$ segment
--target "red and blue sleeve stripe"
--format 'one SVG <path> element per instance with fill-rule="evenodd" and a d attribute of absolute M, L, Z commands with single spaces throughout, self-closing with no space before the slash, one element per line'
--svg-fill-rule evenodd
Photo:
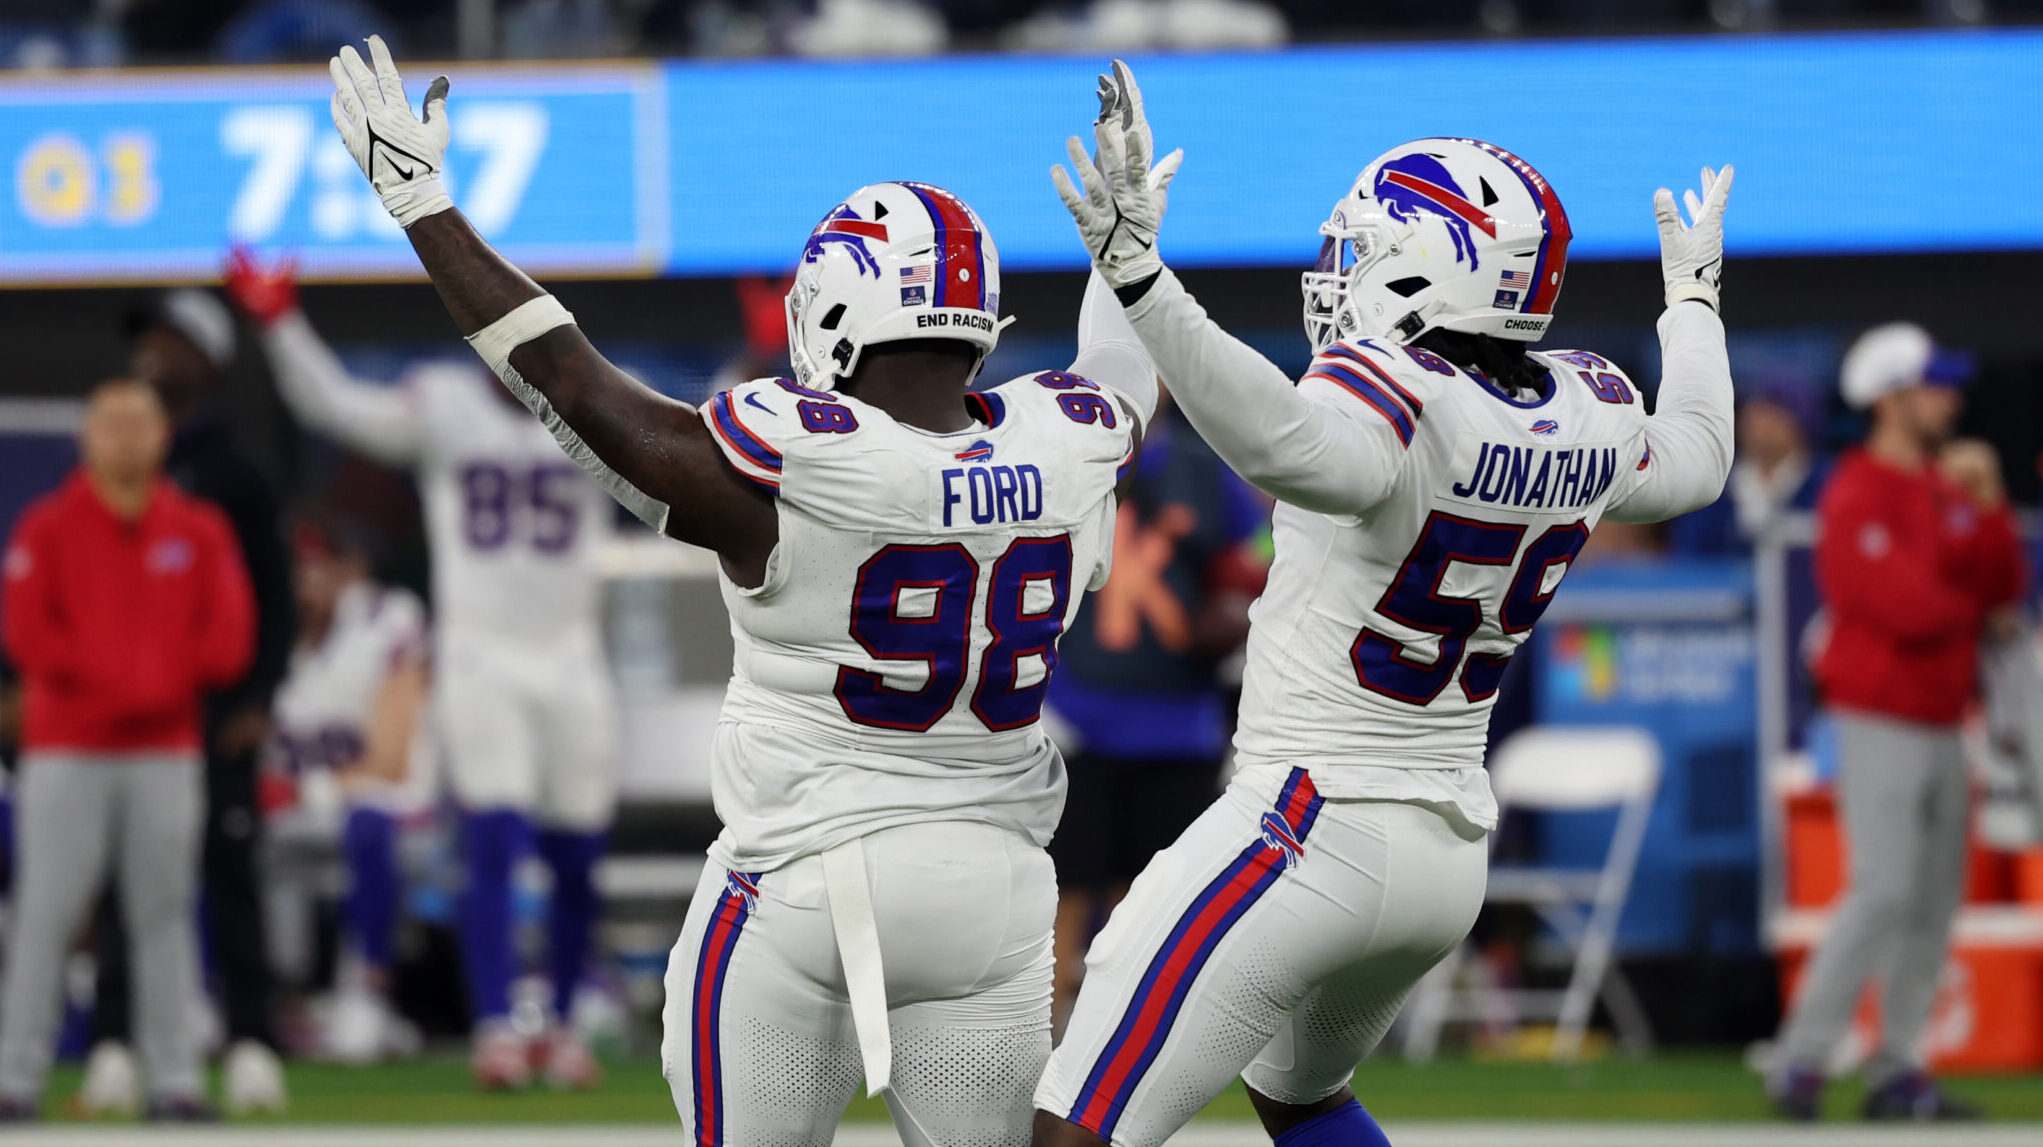
<path fill-rule="evenodd" d="M 782 454 L 744 425 L 731 398 L 731 392 L 725 391 L 716 395 L 709 404 L 709 425 L 739 474 L 773 492 L 778 492 L 783 464 Z"/>
<path fill-rule="evenodd" d="M 1341 344 L 1335 344 L 1322 353 L 1354 362 L 1373 375 L 1377 381 L 1390 388 L 1406 404 L 1415 420 L 1423 415 L 1424 404 L 1406 388 L 1397 382 L 1387 371 L 1352 347 Z"/>
<path fill-rule="evenodd" d="M 991 391 L 969 391 L 965 396 L 965 401 L 969 410 L 990 428 L 1001 426 L 1006 414 L 1006 403 L 1003 397 Z"/>
<path fill-rule="evenodd" d="M 1358 397 L 1389 421 L 1404 445 L 1409 447 L 1415 432 L 1414 415 L 1390 393 L 1364 374 L 1342 363 L 1322 360 L 1307 374 L 1306 378 L 1321 378 L 1334 383 Z"/>
<path fill-rule="evenodd" d="M 935 267 L 937 307 L 986 310 L 986 278 L 980 229 L 964 203 L 949 192 L 931 185 L 910 182 L 902 184 L 918 197 L 929 212 L 935 229 L 937 260 Z"/>
<path fill-rule="evenodd" d="M 1067 1118 L 1108 1142 L 1127 1104 L 1165 1044 L 1191 988 L 1221 941 L 1287 869 L 1291 856 L 1279 843 L 1260 835 L 1195 897 L 1149 964 L 1119 1024 L 1081 1088 Z M 1301 845 L 1309 833 L 1323 802 L 1305 769 L 1293 769 L 1278 797 L 1275 810 Z"/>
<path fill-rule="evenodd" d="M 721 1051 L 721 1009 L 724 988 L 735 946 L 752 910 L 753 898 L 741 889 L 755 887 L 760 874 L 731 873 L 734 883 L 742 881 L 742 887 L 730 887 L 719 899 L 702 942 L 694 980 L 691 1036 L 693 1109 L 696 1147 L 721 1147 L 727 1141 Z"/>

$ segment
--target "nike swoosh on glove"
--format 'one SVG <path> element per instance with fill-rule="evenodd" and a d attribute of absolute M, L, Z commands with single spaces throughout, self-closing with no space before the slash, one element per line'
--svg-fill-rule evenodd
<path fill-rule="evenodd" d="M 1096 163 L 1076 136 L 1069 139 L 1066 146 L 1083 193 L 1061 166 L 1053 166 L 1051 174 L 1059 195 L 1072 214 L 1086 248 L 1108 286 L 1118 289 L 1155 277 L 1164 267 L 1155 245 L 1167 202 L 1167 190 L 1184 158 L 1180 148 L 1151 166 L 1154 146 L 1138 86 L 1124 61 L 1113 61 L 1113 75 L 1100 77 L 1101 113 L 1095 124 Z"/>
<path fill-rule="evenodd" d="M 1706 167 L 1701 170 L 1701 198 L 1691 189 L 1684 196 L 1690 219 L 1685 223 L 1670 190 L 1663 188 L 1657 191 L 1653 202 L 1659 231 L 1666 305 L 1692 299 L 1704 302 L 1714 310 L 1719 310 L 1719 287 L 1723 258 L 1722 216 L 1733 177 L 1733 168 L 1727 165 L 1719 172 Z"/>
<path fill-rule="evenodd" d="M 397 222 L 406 228 L 425 216 L 453 207 L 440 181 L 449 137 L 445 103 L 450 83 L 445 75 L 434 78 L 427 89 L 422 117 L 414 117 L 407 100 L 402 79 L 382 38 L 373 34 L 367 39 L 371 63 L 366 63 L 352 45 L 344 46 L 328 65 L 336 89 L 331 102 L 332 117 L 349 151 Z"/>

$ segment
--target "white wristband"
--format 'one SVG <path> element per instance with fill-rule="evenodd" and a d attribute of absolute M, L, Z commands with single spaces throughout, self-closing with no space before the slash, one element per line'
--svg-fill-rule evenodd
<path fill-rule="evenodd" d="M 574 317 L 549 293 L 527 301 L 467 338 L 470 345 L 500 378 L 509 367 L 509 357 L 516 348 L 560 326 L 574 324 Z"/>
<path fill-rule="evenodd" d="M 1702 302 L 1714 311 L 1720 311 L 1718 289 L 1702 282 L 1672 284 L 1667 287 L 1665 297 L 1666 304 L 1671 307 L 1679 302 L 1692 300 Z"/>

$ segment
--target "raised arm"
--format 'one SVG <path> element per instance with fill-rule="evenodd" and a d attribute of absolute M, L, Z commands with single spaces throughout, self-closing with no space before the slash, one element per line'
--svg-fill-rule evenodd
<path fill-rule="evenodd" d="M 374 35 L 368 41 L 373 68 L 349 45 L 332 62 L 334 119 L 348 147 L 407 236 L 458 328 L 482 358 L 550 430 L 564 451 L 634 514 L 668 535 L 718 551 L 735 580 L 757 585 L 778 535 L 772 498 L 741 479 L 723 459 L 695 408 L 656 393 L 612 365 L 585 338 L 566 309 L 488 245 L 446 197 L 439 179 L 448 137 L 445 76 L 434 79 L 426 94 L 423 117 L 413 117 L 387 47 Z"/>
<path fill-rule="evenodd" d="M 260 330 L 260 340 L 284 400 L 298 420 L 336 441 L 393 466 L 411 466 L 419 460 L 425 445 L 421 422 L 405 394 L 399 389 L 354 379 L 298 307 L 294 265 L 288 261 L 265 267 L 244 247 L 233 250 L 222 273 L 225 291 Z"/>
<path fill-rule="evenodd" d="M 1720 172 L 1702 170 L 1702 197 L 1687 192 L 1690 222 L 1684 222 L 1668 190 L 1656 193 L 1655 208 L 1660 231 L 1667 306 L 1657 325 L 1664 355 L 1657 410 L 1647 421 L 1639 467 L 1626 471 L 1632 487 L 1613 496 L 1605 516 L 1621 522 L 1658 522 L 1707 506 L 1720 496 L 1734 459 L 1734 396 L 1723 325 L 1718 315 L 1722 252 L 1722 215 L 1734 172 L 1728 165 Z"/>
<path fill-rule="evenodd" d="M 1121 293 L 1138 296 L 1126 308 L 1134 327 L 1155 356 L 1162 375 L 1186 417 L 1221 458 L 1242 477 L 1274 498 L 1317 512 L 1346 515 L 1364 512 L 1389 495 L 1408 454 L 1395 426 L 1330 386 L 1298 385 L 1261 354 L 1219 328 L 1167 269 Z"/>
<path fill-rule="evenodd" d="M 1081 309 L 1078 327 L 1079 350 L 1070 372 L 1102 384 L 1122 397 L 1145 428 L 1154 414 L 1158 397 L 1158 367 L 1147 347 L 1129 322 L 1123 306 L 1096 270 L 1089 278 Z"/>
<path fill-rule="evenodd" d="M 1316 388 L 1301 388 L 1259 353 L 1222 331 L 1166 269 L 1156 249 L 1156 238 L 1181 151 L 1150 165 L 1154 149 L 1138 89 L 1125 65 L 1116 60 L 1114 76 L 1101 78 L 1102 109 L 1095 127 L 1097 164 L 1075 137 L 1067 148 L 1083 191 L 1058 167 L 1052 177 L 1096 265 L 1094 280 L 1112 287 L 1178 404 L 1199 433 L 1237 473 L 1272 496 L 1313 511 L 1358 514 L 1386 497 L 1406 455 L 1395 428 Z"/>

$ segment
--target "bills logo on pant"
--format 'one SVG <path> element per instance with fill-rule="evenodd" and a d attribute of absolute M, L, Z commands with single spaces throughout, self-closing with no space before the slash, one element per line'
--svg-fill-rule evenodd
<path fill-rule="evenodd" d="M 727 882 L 729 891 L 743 900 L 747 914 L 756 912 L 757 906 L 758 889 L 755 876 L 738 872 L 729 872 Z"/>
<path fill-rule="evenodd" d="M 1302 844 L 1292 831 L 1289 824 L 1277 812 L 1265 812 L 1261 819 L 1261 832 L 1264 843 L 1269 847 L 1283 852 L 1285 869 L 1294 868 L 1302 858 L 1304 849 Z"/>

